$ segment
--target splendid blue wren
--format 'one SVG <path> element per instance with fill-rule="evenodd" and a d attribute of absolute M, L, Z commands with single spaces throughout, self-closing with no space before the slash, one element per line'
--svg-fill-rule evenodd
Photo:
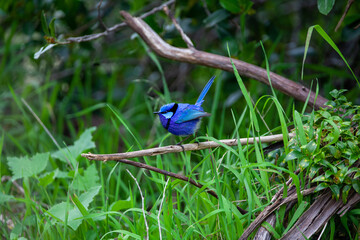
<path fill-rule="evenodd" d="M 160 121 L 162 125 L 166 130 L 175 135 L 181 136 L 185 136 L 193 134 L 196 132 L 200 125 L 200 121 L 202 117 L 210 116 L 211 114 L 205 112 L 201 106 L 204 101 L 204 98 L 212 84 L 215 77 L 214 75 L 208 82 L 202 91 L 199 97 L 194 105 L 185 103 L 170 103 L 165 105 L 161 107 L 159 112 L 153 112 L 159 115 Z"/>

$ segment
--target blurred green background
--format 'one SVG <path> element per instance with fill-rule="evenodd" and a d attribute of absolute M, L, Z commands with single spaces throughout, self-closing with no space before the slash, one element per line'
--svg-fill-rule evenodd
<path fill-rule="evenodd" d="M 129 169 L 139 181 L 145 196 L 147 209 L 153 216 L 157 211 L 166 180 L 162 175 L 115 163 L 90 162 L 75 154 L 72 165 L 57 156 L 58 148 L 34 116 L 38 117 L 61 148 L 72 146 L 83 132 L 87 136 L 77 142 L 79 151 L 88 148 L 95 153 L 107 153 L 122 152 L 176 143 L 179 139 L 169 135 L 162 127 L 154 112 L 167 102 L 164 92 L 169 89 L 172 101 L 194 103 L 208 80 L 216 74 L 215 82 L 206 97 L 202 108 L 213 116 L 204 119 L 199 135 L 208 135 L 217 139 L 252 136 L 252 132 L 247 129 L 251 124 L 247 105 L 233 73 L 224 72 L 216 69 L 168 60 L 154 55 L 131 29 L 126 27 L 97 40 L 55 46 L 34 60 L 34 54 L 47 44 L 45 37 L 48 25 L 54 23 L 56 40 L 97 33 L 105 30 L 98 20 L 98 0 L 1 0 L 0 5 L 0 146 L 0 196 L 6 196 L 5 200 L 0 199 L 2 219 L 9 220 L 6 225 L 0 223 L 0 230 L 4 238 L 25 236 L 29 238 L 60 239 L 96 239 L 113 230 L 125 229 L 145 237 L 141 214 L 129 208 L 141 208 L 138 188 L 125 169 Z M 317 32 L 313 31 L 307 55 L 303 80 L 300 75 L 308 28 L 319 24 L 337 45 L 356 75 L 360 74 L 360 5 L 358 0 L 353 3 L 338 31 L 334 31 L 346 7 L 346 1 L 336 1 L 327 15 L 320 13 L 317 0 L 303 1 L 265 0 L 192 0 L 177 2 L 169 7 L 172 12 L 197 49 L 226 56 L 228 44 L 232 57 L 265 68 L 265 59 L 260 42 L 264 45 L 271 71 L 307 86 L 319 87 L 319 94 L 330 99 L 329 92 L 333 89 L 347 88 L 346 98 L 360 105 L 359 87 L 342 59 Z M 244 190 L 242 179 L 246 174 L 237 155 L 220 148 L 212 152 L 199 151 L 185 154 L 171 154 L 137 160 L 159 168 L 188 176 L 208 185 L 238 206 L 258 211 L 269 203 L 270 195 L 277 191 L 276 187 L 269 189 L 261 187 L 256 169 L 251 170 L 255 176 L 246 180 L 258 202 L 247 201 L 249 193 Z M 203 232 L 199 236 L 227 233 L 226 237 L 240 234 L 251 221 L 251 216 L 244 218 L 229 218 L 222 213 L 197 224 L 208 212 L 217 211 L 221 203 L 183 182 L 174 180 L 169 184 L 161 222 L 169 239 L 175 234 L 192 238 L 193 229 Z M 280 126 L 278 110 L 262 96 L 273 95 L 269 87 L 253 79 L 243 78 L 246 87 L 262 118 L 260 122 L 260 135 Z M 140 0 L 102 1 L 101 17 L 107 28 L 122 22 L 119 11 L 124 10 L 137 17 L 164 2 Z M 78 196 L 86 207 L 94 199 L 89 212 L 103 214 L 103 220 L 94 216 L 95 225 L 88 219 L 72 230 L 44 212 L 51 212 L 58 216 L 65 214 L 64 205 Z M 179 47 L 187 47 L 165 12 L 158 12 L 144 19 L 169 44 Z M 277 96 L 290 123 L 294 107 L 301 112 L 304 104 L 276 91 Z M 255 163 L 260 160 L 253 149 L 246 146 L 246 163 Z M 26 166 L 16 166 L 21 160 L 32 166 L 24 178 L 13 180 Z M 276 152 L 265 161 L 284 166 Z M 271 186 L 280 186 L 282 179 L 274 178 Z M 153 230 L 157 228 L 157 222 L 148 219 Z M 331 220 L 331 232 L 335 227 L 335 222 Z M 19 157 L 36 155 L 33 159 Z M 34 162 L 43 167 L 36 170 Z M 153 237 L 159 236 L 157 231 L 152 231 Z M 106 214 L 111 209 L 117 214 Z M 219 165 L 216 169 L 210 159 Z M 96 146 L 91 143 L 91 133 Z M 271 133 L 280 133 L 279 128 Z M 260 171 L 261 178 L 266 174 Z"/>
<path fill-rule="evenodd" d="M 154 139 L 166 133 L 152 113 L 164 103 L 162 77 L 165 77 L 173 101 L 193 103 L 208 79 L 216 73 L 216 83 L 206 97 L 204 109 L 210 111 L 213 105 L 215 87 L 220 89 L 217 101 L 217 111 L 225 113 L 221 120 L 221 114 L 212 116 L 212 126 L 209 131 L 215 139 L 229 137 L 234 127 L 230 109 L 237 117 L 241 115 L 245 103 L 233 74 L 205 67 L 172 61 L 158 57 L 161 68 L 155 64 L 140 38 L 134 35 L 133 31 L 127 27 L 106 37 L 88 42 L 56 46 L 35 60 L 33 55 L 46 43 L 41 22 L 42 10 L 48 23 L 55 18 L 55 34 L 59 42 L 70 36 L 79 36 L 105 31 L 98 20 L 98 1 L 45 1 L 5 0 L 0 2 L 0 54 L 1 58 L 0 73 L 0 120 L 3 149 L 1 175 L 10 175 L 9 170 L 4 165 L 4 156 L 32 155 L 37 152 L 52 151 L 57 149 L 49 137 L 22 102 L 21 97 L 25 100 L 59 143 L 71 144 L 87 127 L 98 126 L 94 139 L 97 146 L 97 152 L 105 153 L 125 151 L 134 144 L 123 126 L 114 120 L 113 114 L 105 104 L 109 104 L 117 108 L 142 141 L 142 148 L 154 145 Z M 357 77 L 360 71 L 360 28 L 354 29 L 360 18 L 360 5 L 357 1 L 352 5 L 339 30 L 335 32 L 335 27 L 344 11 L 346 1 L 337 1 L 328 15 L 324 15 L 319 12 L 316 1 L 249 1 L 245 0 L 231 1 L 179 1 L 170 7 L 178 21 L 194 43 L 197 49 L 227 56 L 226 47 L 228 43 L 233 57 L 259 66 L 266 67 L 260 41 L 264 44 L 272 71 L 308 86 L 319 84 L 320 94 L 329 98 L 328 92 L 334 88 L 348 88 L 347 99 L 360 104 L 359 91 L 353 78 L 338 54 L 315 32 L 312 37 L 305 67 L 304 80 L 300 79 L 301 67 L 307 30 L 312 25 L 319 24 L 330 36 L 340 49 Z M 136 16 L 150 10 L 164 2 L 143 0 L 139 1 L 103 1 L 101 8 L 102 18 L 106 26 L 110 27 L 122 21 L 118 11 L 125 10 Z M 182 47 L 186 46 L 170 20 L 162 11 L 145 18 L 148 24 L 171 45 Z M 245 78 L 245 83 L 254 101 L 272 92 L 269 87 L 254 80 Z M 259 106 L 270 129 L 280 125 L 267 111 L 269 106 L 262 110 L 263 101 Z M 291 113 L 293 101 L 290 97 L 277 93 L 284 109 Z M 201 132 L 206 134 L 209 120 L 205 119 Z M 296 101 L 295 106 L 300 108 L 304 104 Z M 262 132 L 268 131 L 263 125 Z M 122 139 L 128 139 L 126 144 Z"/>

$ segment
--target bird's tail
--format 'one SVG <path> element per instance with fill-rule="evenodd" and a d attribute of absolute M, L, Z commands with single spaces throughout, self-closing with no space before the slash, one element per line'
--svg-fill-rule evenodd
<path fill-rule="evenodd" d="M 213 76 L 208 82 L 202 91 L 200 95 L 195 104 L 195 105 L 200 106 L 202 105 L 200 104 L 202 104 L 204 100 L 203 100 L 205 96 L 210 88 L 214 80 L 215 76 Z"/>

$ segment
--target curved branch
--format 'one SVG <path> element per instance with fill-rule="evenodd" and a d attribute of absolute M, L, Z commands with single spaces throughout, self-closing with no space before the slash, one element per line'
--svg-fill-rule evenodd
<path fill-rule="evenodd" d="M 89 153 L 87 154 L 81 154 L 81 156 L 85 157 L 90 160 L 95 160 L 107 162 L 108 160 L 115 161 L 127 164 L 140 168 L 142 168 L 159 173 L 163 175 L 182 180 L 191 184 L 201 189 L 203 186 L 202 184 L 198 183 L 194 180 L 185 176 L 166 171 L 149 165 L 139 162 L 132 161 L 127 159 L 111 159 L 113 158 L 106 159 L 102 158 L 98 158 L 99 155 Z M 212 190 L 206 188 L 206 192 L 218 199 L 219 199 L 218 195 Z M 247 213 L 247 211 L 237 206 L 236 207 L 240 213 L 245 214 Z"/>
<path fill-rule="evenodd" d="M 180 48 L 172 46 L 167 43 L 155 32 L 150 27 L 150 26 L 141 19 L 132 16 L 128 13 L 124 11 L 120 11 L 120 14 L 124 17 L 125 21 L 149 46 L 152 50 L 160 56 L 177 61 L 190 63 L 221 69 L 226 71 L 233 72 L 233 69 L 231 63 L 230 58 L 210 53 L 188 48 Z M 304 86 L 272 72 L 269 73 L 271 80 L 272 86 L 287 95 L 293 97 L 298 100 L 305 102 L 310 92 L 309 105 L 317 108 L 322 107 L 329 100 L 319 95 L 316 97 L 315 93 Z M 240 75 L 255 79 L 265 84 L 269 85 L 269 82 L 266 69 L 244 62 L 240 60 L 232 59 Z"/>

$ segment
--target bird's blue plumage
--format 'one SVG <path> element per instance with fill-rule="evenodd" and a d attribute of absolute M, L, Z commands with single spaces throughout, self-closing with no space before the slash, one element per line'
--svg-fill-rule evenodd
<path fill-rule="evenodd" d="M 202 91 L 199 97 L 194 105 L 185 103 L 173 103 L 167 104 L 161 107 L 159 112 L 154 112 L 159 115 L 160 121 L 163 127 L 171 133 L 175 135 L 184 136 L 190 135 L 195 133 L 199 127 L 200 123 L 202 117 L 210 116 L 210 114 L 204 111 L 201 106 L 204 101 L 204 98 L 211 86 L 215 77 L 214 75 L 208 82 Z"/>

